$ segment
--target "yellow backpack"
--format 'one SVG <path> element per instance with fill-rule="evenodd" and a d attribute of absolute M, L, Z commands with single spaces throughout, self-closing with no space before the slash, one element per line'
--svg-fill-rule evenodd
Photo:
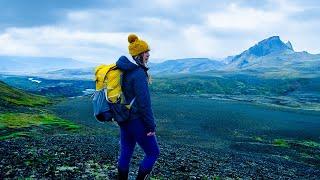
<path fill-rule="evenodd" d="M 130 110 L 135 100 L 135 98 L 129 103 L 127 103 L 123 94 L 121 86 L 122 76 L 123 72 L 114 64 L 108 65 L 100 65 L 96 67 L 95 72 L 96 91 L 93 95 L 93 107 L 94 115 L 98 121 L 102 122 L 114 120 L 118 122 L 123 122 L 128 120 L 130 116 Z"/>
<path fill-rule="evenodd" d="M 122 71 L 117 68 L 116 64 L 111 64 L 107 65 L 100 65 L 96 67 L 95 72 L 96 89 L 97 91 L 101 90 L 105 88 L 106 90 L 106 94 L 108 102 L 113 103 L 115 103 L 121 100 L 122 92 L 121 85 L 121 81 Z"/>

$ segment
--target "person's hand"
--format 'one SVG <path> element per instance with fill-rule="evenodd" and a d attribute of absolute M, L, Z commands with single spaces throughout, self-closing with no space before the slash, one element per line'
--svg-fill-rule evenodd
<path fill-rule="evenodd" d="M 151 132 L 147 133 L 147 136 L 154 136 L 155 134 L 155 132 Z"/>

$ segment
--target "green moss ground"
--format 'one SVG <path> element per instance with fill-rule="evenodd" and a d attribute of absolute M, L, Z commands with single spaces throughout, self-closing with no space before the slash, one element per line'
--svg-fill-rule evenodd
<path fill-rule="evenodd" d="M 45 130 L 49 130 L 55 129 L 59 131 L 63 131 L 72 132 L 79 130 L 81 127 L 67 120 L 62 119 L 50 114 L 45 113 L 41 114 L 36 114 L 16 113 L 7 113 L 3 114 L 0 114 L 0 140 L 8 139 L 12 138 L 21 137 L 28 137 L 37 134 L 37 131 L 33 129 L 41 128 Z"/>

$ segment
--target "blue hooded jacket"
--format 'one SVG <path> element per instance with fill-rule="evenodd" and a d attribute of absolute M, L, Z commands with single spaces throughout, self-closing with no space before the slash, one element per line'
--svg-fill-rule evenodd
<path fill-rule="evenodd" d="M 121 56 L 116 63 L 117 67 L 123 71 L 122 83 L 122 87 L 125 98 L 127 102 L 131 102 L 135 98 L 136 98 L 132 106 L 131 112 L 130 119 L 140 119 L 144 122 L 145 126 L 145 130 L 148 134 L 148 132 L 155 132 L 155 127 L 156 127 L 154 119 L 153 112 L 151 108 L 151 102 L 146 71 L 141 67 L 133 63 L 125 56 Z"/>

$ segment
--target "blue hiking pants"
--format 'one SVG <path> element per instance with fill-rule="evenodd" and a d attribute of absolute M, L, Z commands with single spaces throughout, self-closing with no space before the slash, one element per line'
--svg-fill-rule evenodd
<path fill-rule="evenodd" d="M 141 162 L 139 168 L 140 171 L 151 172 L 152 168 L 158 157 L 160 152 L 158 144 L 155 136 L 146 136 L 147 132 L 145 131 L 145 127 L 141 119 L 131 119 L 125 123 L 120 125 L 121 135 L 120 133 L 121 138 L 120 147 L 120 155 L 118 163 L 118 168 L 122 171 L 128 171 L 130 162 L 136 143 L 142 148 L 145 154 L 144 158 Z"/>

